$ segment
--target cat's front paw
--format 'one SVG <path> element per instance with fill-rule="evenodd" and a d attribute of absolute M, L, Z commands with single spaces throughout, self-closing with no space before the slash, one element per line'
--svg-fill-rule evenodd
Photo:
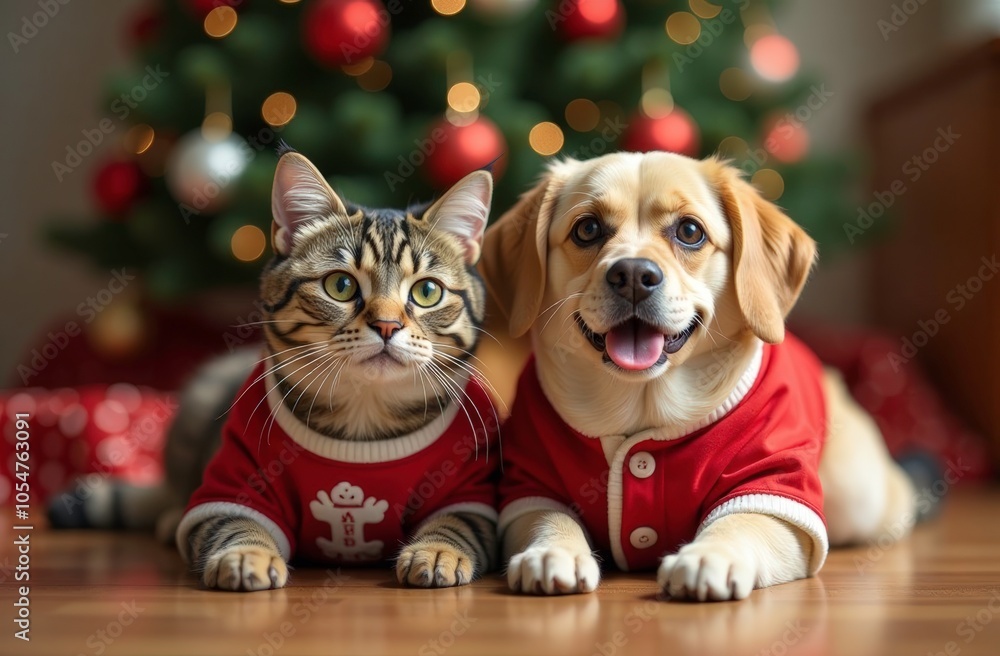
<path fill-rule="evenodd" d="M 211 557 L 206 564 L 202 577 L 204 583 L 207 587 L 236 591 L 252 591 L 281 588 L 286 585 L 288 578 L 287 565 L 280 555 L 267 549 L 256 547 L 233 547 Z"/>
<path fill-rule="evenodd" d="M 558 546 L 545 547 L 541 546 L 531 547 L 511 558 L 507 570 L 508 585 L 512 591 L 539 594 L 566 594 L 591 592 L 595 590 L 600 578 L 600 566 L 590 550 L 584 545 L 580 548 L 569 548 Z"/>
<path fill-rule="evenodd" d="M 694 542 L 681 548 L 677 554 L 664 557 L 658 570 L 657 580 L 661 593 L 672 598 L 702 601 L 721 601 L 745 599 L 753 590 L 756 579 L 756 567 L 734 547 L 715 544 L 701 544 Z"/>
<path fill-rule="evenodd" d="M 418 542 L 404 547 L 396 562 L 396 573 L 398 581 L 402 584 L 428 588 L 452 587 L 470 583 L 474 577 L 475 565 L 470 556 L 445 543 L 433 542 L 422 543 Z"/>

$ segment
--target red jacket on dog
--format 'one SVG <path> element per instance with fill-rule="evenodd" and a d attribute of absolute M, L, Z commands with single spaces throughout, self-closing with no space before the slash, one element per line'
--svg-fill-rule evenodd
<path fill-rule="evenodd" d="M 818 466 L 827 430 L 821 364 L 802 343 L 789 334 L 781 345 L 764 344 L 726 402 L 706 419 L 673 435 L 654 429 L 630 436 L 590 437 L 577 432 L 561 419 L 541 389 L 533 359 L 522 373 L 510 419 L 502 428 L 504 468 L 500 489 L 501 498 L 500 531 L 523 513 L 541 509 L 561 510 L 577 517 L 589 534 L 592 544 L 624 570 L 656 569 L 660 558 L 694 539 L 698 532 L 716 519 L 735 513 L 759 513 L 781 518 L 806 532 L 814 542 L 809 572 L 819 571 L 828 550 Z"/>

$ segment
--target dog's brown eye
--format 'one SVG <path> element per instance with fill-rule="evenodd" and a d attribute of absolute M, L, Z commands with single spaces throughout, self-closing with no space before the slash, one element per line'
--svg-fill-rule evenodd
<path fill-rule="evenodd" d="M 571 234 L 573 241 L 579 246 L 583 247 L 591 245 L 604 236 L 604 228 L 600 221 L 594 216 L 584 216 L 575 223 Z"/>
<path fill-rule="evenodd" d="M 689 218 L 685 218 L 678 223 L 675 231 L 676 239 L 685 246 L 690 247 L 697 247 L 702 245 L 705 240 L 705 233 L 701 226 L 694 220 Z"/>

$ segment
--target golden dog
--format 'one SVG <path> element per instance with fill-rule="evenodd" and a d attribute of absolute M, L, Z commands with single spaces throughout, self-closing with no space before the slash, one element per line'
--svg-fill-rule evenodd
<path fill-rule="evenodd" d="M 505 433 L 505 479 L 501 487 L 501 526 L 509 587 L 516 591 L 551 594 L 593 591 L 601 578 L 595 551 L 609 554 L 621 569 L 658 569 L 657 584 L 669 597 L 708 600 L 743 599 L 754 589 L 811 576 L 822 566 L 828 546 L 903 535 L 914 525 L 915 501 L 910 480 L 890 458 L 875 424 L 852 400 L 835 374 L 824 372 L 801 344 L 785 335 L 784 320 L 799 295 L 815 260 L 815 245 L 806 233 L 720 159 L 699 161 L 668 153 L 616 153 L 591 160 L 554 163 L 540 183 L 487 231 L 481 268 L 491 296 L 491 331 L 507 334 L 501 352 L 484 341 L 485 359 L 524 362 L 530 350 L 535 365 L 526 367 Z M 514 380 L 493 380 L 507 399 L 513 398 Z"/>

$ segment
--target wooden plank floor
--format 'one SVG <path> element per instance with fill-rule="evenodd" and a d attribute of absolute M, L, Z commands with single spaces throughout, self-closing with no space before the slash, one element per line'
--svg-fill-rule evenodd
<path fill-rule="evenodd" d="M 289 589 L 243 594 L 199 590 L 175 553 L 144 536 L 90 532 L 56 533 L 37 527 L 31 538 L 30 644 L 13 638 L 15 535 L 5 536 L 0 554 L 4 592 L 0 654 L 187 655 L 227 654 L 246 655 L 371 654 L 516 656 L 570 654 L 577 656 L 624 654 L 775 655 L 1000 655 L 1000 493 L 996 489 L 960 492 L 949 499 L 942 515 L 902 543 L 881 550 L 878 546 L 833 552 L 820 577 L 756 592 L 746 602 L 695 604 L 657 601 L 652 576 L 611 574 L 596 594 L 552 599 L 509 595 L 497 575 L 465 588 L 430 591 L 402 589 L 383 570 L 296 570 Z"/>

